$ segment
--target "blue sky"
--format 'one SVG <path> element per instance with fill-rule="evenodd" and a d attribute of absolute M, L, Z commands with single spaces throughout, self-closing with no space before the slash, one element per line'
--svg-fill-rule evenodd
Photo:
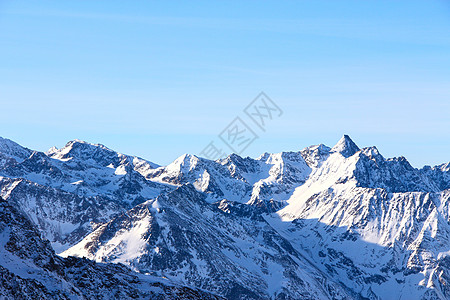
<path fill-rule="evenodd" d="M 450 161 L 450 2 L 446 1 L 222 1 L 157 2 L 137 1 L 0 1 L 0 102 L 1 106 L 0 135 L 37 150 L 45 150 L 54 145 L 58 147 L 75 138 L 101 143 L 121 152 L 137 155 L 161 164 L 166 164 L 185 152 L 197 154 L 237 116 L 244 116 L 243 109 L 261 91 L 265 91 L 285 113 L 268 124 L 266 132 L 258 131 L 259 138 L 242 154 L 257 157 L 260 153 L 299 150 L 311 144 L 324 143 L 331 146 L 346 132 L 360 147 L 376 145 L 385 157 L 405 155 L 415 167 Z"/>

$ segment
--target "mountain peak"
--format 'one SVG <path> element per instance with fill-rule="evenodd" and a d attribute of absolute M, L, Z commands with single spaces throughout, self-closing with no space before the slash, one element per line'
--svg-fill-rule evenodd
<path fill-rule="evenodd" d="M 20 145 L 13 141 L 2 137 L 0 137 L 0 154 L 3 154 L 13 158 L 17 161 L 20 162 L 30 156 L 33 151 Z"/>
<path fill-rule="evenodd" d="M 95 149 L 96 148 L 100 148 L 112 151 L 112 150 L 102 144 L 96 143 L 91 143 L 83 140 L 77 139 L 75 139 L 70 141 L 64 146 L 67 147 L 82 147 Z"/>
<path fill-rule="evenodd" d="M 200 159 L 200 158 L 195 155 L 186 153 L 178 157 L 174 162 L 183 163 L 185 163 L 191 161 L 196 161 Z"/>
<path fill-rule="evenodd" d="M 119 154 L 112 150 L 101 144 L 94 144 L 86 142 L 81 140 L 76 139 L 68 142 L 65 146 L 60 149 L 53 147 L 45 153 L 52 158 L 62 160 L 67 160 L 75 158 L 82 160 L 87 160 L 91 158 L 96 159 L 100 157 L 106 157 L 111 158 Z"/>
<path fill-rule="evenodd" d="M 187 169 L 189 170 L 196 167 L 199 162 L 203 160 L 195 155 L 184 153 L 186 154 L 184 154 L 180 156 L 170 164 L 166 167 L 169 169 L 173 169 L 174 168 L 178 170 Z"/>
<path fill-rule="evenodd" d="M 331 152 L 336 152 L 340 153 L 345 157 L 347 158 L 353 155 L 360 150 L 359 148 L 348 135 L 344 134 L 343 136 L 338 142 L 331 150 Z"/>

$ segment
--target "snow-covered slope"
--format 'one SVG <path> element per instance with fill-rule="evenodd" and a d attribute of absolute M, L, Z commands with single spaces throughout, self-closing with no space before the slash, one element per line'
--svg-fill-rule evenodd
<path fill-rule="evenodd" d="M 198 191 L 206 193 L 208 197 L 207 201 L 212 202 L 227 199 L 259 207 L 267 211 L 273 211 L 283 206 L 295 187 L 304 183 L 311 170 L 304 160 L 300 152 L 285 152 L 274 154 L 265 153 L 256 159 L 246 158 L 233 154 L 222 160 L 214 161 L 187 154 L 183 155 L 167 166 L 154 169 L 147 173 L 146 178 L 154 182 L 170 184 L 176 187 L 186 183 L 192 183 Z"/>
<path fill-rule="evenodd" d="M 175 186 L 179 186 L 189 182 L 193 184 L 199 191 L 207 193 L 212 201 L 225 198 L 244 199 L 248 194 L 251 187 L 241 178 L 233 178 L 227 168 L 213 161 L 192 155 L 184 154 L 167 166 L 158 168 L 149 172 L 146 178 L 152 181 L 169 184 Z"/>
<path fill-rule="evenodd" d="M 55 254 L 48 241 L 42 239 L 39 232 L 22 211 L 13 204 L 0 198 L 0 298 L 5 299 L 219 299 L 219 297 L 197 289 L 178 285 L 165 279 L 153 276 L 145 276 L 133 272 L 122 265 L 112 264 L 98 264 L 91 261 L 72 257 L 66 259 L 59 257 Z"/>
<path fill-rule="evenodd" d="M 425 166 L 421 171 L 429 177 L 435 183 L 439 190 L 445 190 L 450 189 L 450 162 L 448 163 L 443 164 L 433 167 Z"/>
<path fill-rule="evenodd" d="M 128 209 L 122 203 L 98 196 L 94 197 L 84 197 L 57 189 L 45 186 L 23 179 L 13 179 L 4 177 L 0 177 L 0 196 L 14 203 L 20 207 L 38 227 L 42 232 L 46 239 L 50 240 L 55 250 L 60 252 L 66 249 L 80 240 L 89 233 L 100 223 L 107 222 L 110 218 Z"/>
<path fill-rule="evenodd" d="M 30 156 L 32 152 L 30 149 L 23 147 L 16 143 L 8 139 L 7 139 L 0 137 L 0 154 L 1 154 L 0 158 L 3 160 L 9 158 L 9 159 L 13 159 L 18 162 L 21 162 Z"/>
<path fill-rule="evenodd" d="M 360 148 L 345 134 L 333 148 L 322 145 L 310 146 L 298 152 L 266 153 L 255 159 L 234 154 L 215 162 L 186 153 L 167 166 L 158 166 L 145 160 L 115 152 L 102 145 L 73 141 L 61 149 L 52 149 L 45 153 L 35 152 L 8 141 L 0 150 L 1 195 L 22 209 L 59 250 L 66 250 L 63 255 L 85 257 L 100 262 L 123 263 L 146 276 L 163 276 L 175 281 L 211 291 L 231 299 L 261 298 L 282 299 L 450 299 L 450 243 L 450 164 L 414 169 L 405 158 L 384 158 L 375 147 Z"/>
<path fill-rule="evenodd" d="M 230 299 L 264 299 L 268 298 L 311 299 L 348 299 L 349 297 L 339 284 L 330 281 L 318 270 L 290 246 L 289 242 L 282 238 L 261 218 L 250 219 L 226 213 L 226 203 L 209 204 L 202 193 L 198 192 L 192 184 L 187 184 L 166 195 L 139 205 L 126 213 L 101 226 L 82 241 L 61 255 L 66 256 L 76 256 L 85 257 L 100 262 L 124 263 L 143 273 L 153 270 L 156 274 L 203 288 L 225 296 Z"/>
<path fill-rule="evenodd" d="M 285 238 L 293 243 L 294 248 L 309 253 L 317 266 L 352 289 L 360 291 L 364 297 L 386 299 L 449 299 L 450 295 L 447 287 L 449 280 L 447 265 L 450 244 L 449 191 L 440 189 L 446 186 L 445 173 L 440 176 L 441 184 L 425 172 L 412 168 L 405 158 L 384 159 L 375 147 L 366 148 L 357 151 L 355 146 L 353 151 L 331 153 L 321 166 L 313 171 L 307 181 L 293 193 L 286 207 L 276 213 L 279 217 L 270 216 L 270 222 Z"/>
<path fill-rule="evenodd" d="M 300 152 L 284 152 L 273 154 L 265 153 L 256 159 L 244 158 L 234 154 L 220 161 L 220 164 L 226 166 L 233 178 L 240 179 L 251 185 L 251 192 L 250 199 L 245 199 L 247 204 L 261 208 L 268 212 L 274 211 L 284 206 L 286 201 L 297 186 L 303 184 L 310 173 L 311 169 L 305 161 Z M 226 199 L 236 200 L 230 197 Z"/>
<path fill-rule="evenodd" d="M 111 150 L 100 144 L 91 144 L 76 140 L 68 143 L 61 149 L 53 148 L 46 153 L 34 151 L 22 161 L 17 161 L 4 165 L 0 172 L 4 176 L 15 178 L 24 178 L 40 184 L 56 188 L 82 196 L 100 196 L 131 203 L 141 202 L 145 199 L 158 195 L 165 186 L 148 181 L 144 177 L 149 171 L 159 166 L 139 158 L 125 155 Z"/>
<path fill-rule="evenodd" d="M 63 251 L 87 235 L 97 223 L 105 222 L 135 205 L 158 195 L 163 191 L 172 190 L 170 186 L 149 181 L 144 177 L 148 172 L 160 166 L 143 159 L 115 152 L 100 144 L 91 144 L 77 140 L 69 142 L 61 149 L 52 148 L 46 153 L 30 150 L 22 147 L 9 140 L 1 139 L 0 144 L 0 155 L 6 158 L 0 166 L 0 183 L 1 195 L 5 198 L 15 199 L 22 209 L 26 212 L 45 235 L 50 240 L 57 251 Z"/>

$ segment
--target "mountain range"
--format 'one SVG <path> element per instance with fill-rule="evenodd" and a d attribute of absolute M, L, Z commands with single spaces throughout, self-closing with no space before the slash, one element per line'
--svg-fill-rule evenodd
<path fill-rule="evenodd" d="M 360 148 L 345 134 L 333 147 L 315 145 L 296 152 L 265 153 L 256 159 L 233 154 L 217 162 L 186 153 L 165 167 L 138 157 L 118 153 L 102 145 L 75 140 L 58 149 L 54 147 L 46 152 L 33 151 L 7 139 L 0 139 L 0 212 L 1 280 L 0 295 L 15 299 L 42 298 L 152 299 L 156 297 L 174 299 L 450 299 L 450 163 L 418 169 L 411 166 L 404 157 L 384 158 L 375 147 Z"/>

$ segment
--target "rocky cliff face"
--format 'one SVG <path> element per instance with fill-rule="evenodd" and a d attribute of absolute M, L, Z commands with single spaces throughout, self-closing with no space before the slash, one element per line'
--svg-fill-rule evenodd
<path fill-rule="evenodd" d="M 272 297 L 298 299 L 306 298 L 313 299 L 327 298 L 332 296 L 337 299 L 346 299 L 347 295 L 340 285 L 330 281 L 300 254 L 261 217 L 248 218 L 244 216 L 236 216 L 227 209 L 227 205 L 224 201 L 211 204 L 205 201 L 205 196 L 196 190 L 192 184 L 186 184 L 167 194 L 137 206 L 131 210 L 100 227 L 81 242 L 62 254 L 64 256 L 80 256 L 101 262 L 125 263 L 142 272 L 152 271 L 159 275 L 190 284 L 219 294 L 231 299 L 262 299 Z"/>
<path fill-rule="evenodd" d="M 70 261 L 70 256 L 87 257 L 76 263 L 97 266 L 91 261 L 126 265 L 144 276 L 166 277 L 173 281 L 197 287 L 231 299 L 448 299 L 450 237 L 450 176 L 448 164 L 420 169 L 413 168 L 404 157 L 385 159 L 375 147 L 360 148 L 346 135 L 332 148 L 322 145 L 308 147 L 299 152 L 267 153 L 256 159 L 244 158 L 234 154 L 220 161 L 212 161 L 191 155 L 183 155 L 167 166 L 160 166 L 138 158 L 117 153 L 103 146 L 77 141 L 70 142 L 63 148 L 41 153 L 24 148 L 8 140 L 3 140 L 0 152 L 1 195 L 27 214 L 46 238 Z"/>
<path fill-rule="evenodd" d="M 115 152 L 102 145 L 95 145 L 80 141 L 72 141 L 60 150 L 54 148 L 45 153 L 30 150 L 8 140 L 3 139 L 0 144 L 0 149 L 8 149 L 2 153 L 5 162 L 0 163 L 0 182 L 1 196 L 7 199 L 12 199 L 28 214 L 38 227 L 51 242 L 57 251 L 63 251 L 92 231 L 98 223 L 102 223 L 144 201 L 158 195 L 171 187 L 146 180 L 144 176 L 148 171 L 159 166 L 136 157 L 128 156 Z"/>
<path fill-rule="evenodd" d="M 130 299 L 218 299 L 221 298 L 200 290 L 179 285 L 164 279 L 153 276 L 145 276 L 133 272 L 124 266 L 116 264 L 100 264 L 84 259 L 72 257 L 64 259 L 56 255 L 48 241 L 41 238 L 40 233 L 24 213 L 13 204 L 0 198 L 0 297 L 8 299 Z"/>

